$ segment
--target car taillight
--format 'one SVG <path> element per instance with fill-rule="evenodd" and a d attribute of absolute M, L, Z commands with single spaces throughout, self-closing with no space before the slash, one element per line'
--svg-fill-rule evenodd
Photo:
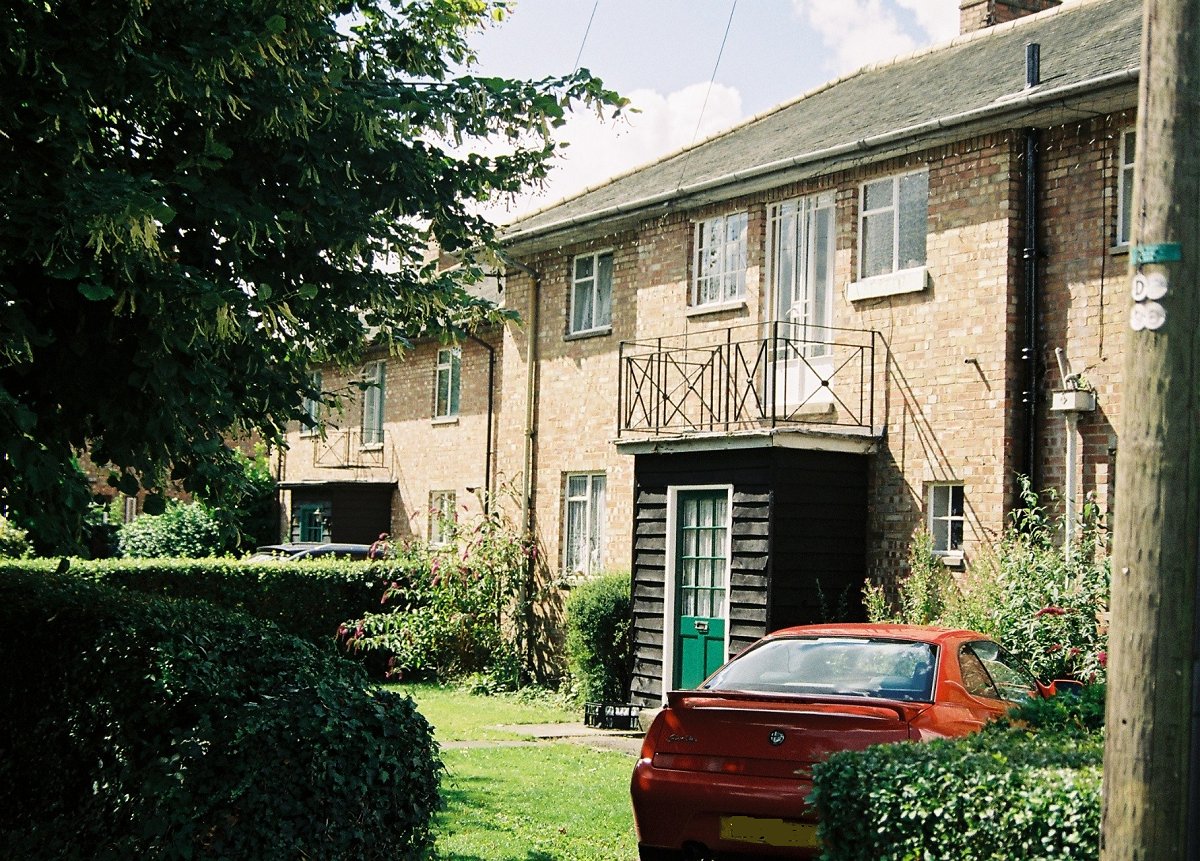
<path fill-rule="evenodd" d="M 719 757 L 684 754 L 674 754 L 660 753 L 653 756 L 653 767 L 675 770 L 733 774 L 741 774 L 746 772 L 745 762 L 723 757 Z"/>

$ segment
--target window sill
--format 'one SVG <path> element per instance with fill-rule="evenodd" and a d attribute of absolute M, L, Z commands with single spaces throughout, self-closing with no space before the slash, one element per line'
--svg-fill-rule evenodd
<path fill-rule="evenodd" d="M 459 424 L 459 417 L 455 415 L 453 416 L 449 416 L 435 417 L 431 419 L 431 424 L 436 426 L 455 425 Z"/>
<path fill-rule="evenodd" d="M 378 451 L 382 450 L 384 446 L 382 442 L 378 443 L 363 444 L 359 447 L 361 451 Z"/>
<path fill-rule="evenodd" d="M 935 551 L 934 555 L 940 558 L 945 567 L 951 569 L 961 569 L 965 567 L 965 559 L 963 551 L 949 551 L 943 552 Z"/>
<path fill-rule="evenodd" d="M 607 326 L 575 332 L 570 332 L 564 335 L 564 341 L 572 341 L 604 336 L 612 335 L 612 326 Z"/>
<path fill-rule="evenodd" d="M 922 266 L 865 278 L 850 284 L 848 290 L 848 298 L 852 301 L 856 301 L 924 291 L 928 283 L 928 268 Z"/>
<path fill-rule="evenodd" d="M 1109 248 L 1109 254 L 1113 256 L 1129 255 L 1131 247 L 1129 243 L 1124 243 L 1115 245 Z"/>
<path fill-rule="evenodd" d="M 747 306 L 745 300 L 741 299 L 720 303 L 715 303 L 689 307 L 686 313 L 686 317 L 694 317 L 724 312 L 733 311 L 744 312 Z"/>

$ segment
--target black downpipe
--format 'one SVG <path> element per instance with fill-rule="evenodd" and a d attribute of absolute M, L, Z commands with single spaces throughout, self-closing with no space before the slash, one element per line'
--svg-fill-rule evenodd
<path fill-rule="evenodd" d="M 1024 219 L 1023 278 L 1025 290 L 1024 305 L 1024 344 L 1021 350 L 1023 388 L 1021 400 L 1025 408 L 1025 439 L 1022 472 L 1034 488 L 1038 487 L 1037 462 L 1037 371 L 1039 348 L 1037 325 L 1040 298 L 1039 263 L 1040 256 L 1038 206 L 1040 195 L 1039 170 L 1039 134 L 1037 129 L 1030 127 L 1024 131 L 1024 186 L 1025 208 Z M 1040 44 L 1031 42 L 1025 45 L 1025 89 L 1031 89 L 1040 85 Z"/>
<path fill-rule="evenodd" d="M 1039 348 L 1037 325 L 1040 296 L 1039 265 L 1040 250 L 1039 243 L 1038 199 L 1040 195 L 1039 170 L 1039 149 L 1038 130 L 1029 127 L 1024 134 L 1025 185 L 1024 242 L 1023 254 L 1024 272 L 1024 342 L 1021 351 L 1023 389 L 1021 399 L 1025 412 L 1025 438 L 1022 471 L 1034 487 L 1038 487 L 1036 471 L 1037 457 L 1037 369 Z"/>

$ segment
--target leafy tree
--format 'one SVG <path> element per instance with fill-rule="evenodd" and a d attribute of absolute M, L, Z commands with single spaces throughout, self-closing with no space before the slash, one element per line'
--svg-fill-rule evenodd
<path fill-rule="evenodd" d="M 75 457 L 87 449 L 96 463 L 117 465 L 111 481 L 127 493 L 150 488 L 149 511 L 161 510 L 160 489 L 173 479 L 203 496 L 238 469 L 224 435 L 258 430 L 267 441 L 278 440 L 287 420 L 303 420 L 302 397 L 336 398 L 314 390 L 306 372 L 312 362 L 355 363 L 368 335 L 397 350 L 416 332 L 452 331 L 500 316 L 464 291 L 494 239 L 493 226 L 473 212 L 473 202 L 515 192 L 543 178 L 557 147 L 548 135 L 574 106 L 619 113 L 623 101 L 585 70 L 532 82 L 473 76 L 469 32 L 506 12 L 503 0 L 14 0 L 0 15 L 0 256 L 0 505 L 46 549 L 76 549 L 90 495 Z M 424 260 L 431 241 L 466 256 L 463 268 L 446 274 Z M 484 139 L 508 142 L 501 155 L 478 153 Z"/>

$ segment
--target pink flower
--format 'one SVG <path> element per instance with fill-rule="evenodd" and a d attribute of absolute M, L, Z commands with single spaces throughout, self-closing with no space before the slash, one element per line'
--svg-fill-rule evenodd
<path fill-rule="evenodd" d="M 1048 647 L 1047 651 L 1050 655 L 1058 652 L 1063 648 L 1062 644 L 1056 643 Z"/>
<path fill-rule="evenodd" d="M 1107 666 L 1107 655 L 1106 651 L 1100 651 L 1097 656 L 1100 666 L 1106 668 Z"/>
<path fill-rule="evenodd" d="M 1034 618 L 1036 618 L 1048 615 L 1057 616 L 1063 616 L 1067 614 L 1067 610 L 1063 609 L 1063 608 L 1051 605 L 1044 608 L 1038 611 L 1034 614 Z"/>
<path fill-rule="evenodd" d="M 1068 656 L 1072 658 L 1076 657 L 1080 654 L 1081 650 L 1077 647 L 1071 647 L 1068 651 Z"/>

